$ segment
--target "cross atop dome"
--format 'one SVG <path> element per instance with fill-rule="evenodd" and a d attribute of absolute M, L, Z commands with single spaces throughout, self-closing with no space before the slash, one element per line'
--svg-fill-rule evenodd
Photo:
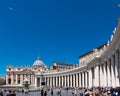
<path fill-rule="evenodd" d="M 40 60 L 40 56 L 38 56 L 37 60 Z"/>

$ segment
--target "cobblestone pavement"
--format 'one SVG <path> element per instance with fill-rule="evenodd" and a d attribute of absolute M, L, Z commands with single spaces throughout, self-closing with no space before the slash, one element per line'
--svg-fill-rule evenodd
<path fill-rule="evenodd" d="M 40 91 L 36 92 L 29 92 L 29 94 L 22 94 L 21 92 L 17 92 L 16 96 L 41 96 Z M 72 94 L 72 90 L 68 90 L 68 92 L 65 90 L 61 90 L 61 96 L 74 96 Z M 80 93 L 83 93 L 83 90 L 77 90 L 77 96 L 81 96 Z M 59 89 L 54 89 L 54 95 L 52 96 L 60 96 L 58 95 L 57 94 L 57 90 Z M 50 91 L 47 91 L 47 96 L 51 96 L 50 93 Z"/>

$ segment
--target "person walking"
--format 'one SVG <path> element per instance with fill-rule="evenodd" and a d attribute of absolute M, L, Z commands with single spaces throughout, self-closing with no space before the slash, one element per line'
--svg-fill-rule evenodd
<path fill-rule="evenodd" d="M 51 96 L 53 96 L 53 88 L 51 88 Z"/>
<path fill-rule="evenodd" d="M 44 96 L 47 96 L 47 90 L 44 91 Z"/>

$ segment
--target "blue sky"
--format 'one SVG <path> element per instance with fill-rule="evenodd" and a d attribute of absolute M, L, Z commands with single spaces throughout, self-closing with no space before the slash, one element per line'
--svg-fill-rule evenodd
<path fill-rule="evenodd" d="M 4 76 L 6 73 L 5 74 L 6 66 L 10 64 L 11 64 L 15 66 L 31 65 L 31 66 L 39 55 L 41 59 L 46 65 L 50 66 L 54 61 L 63 62 L 73 63 L 77 64 L 78 62 L 78 57 L 83 54 L 105 43 L 109 40 L 110 40 L 110 36 L 113 34 L 112 32 L 117 25 L 118 21 L 118 17 L 120 16 L 120 7 L 116 6 L 120 3 L 120 0 L 0 0 L 0 75 Z"/>

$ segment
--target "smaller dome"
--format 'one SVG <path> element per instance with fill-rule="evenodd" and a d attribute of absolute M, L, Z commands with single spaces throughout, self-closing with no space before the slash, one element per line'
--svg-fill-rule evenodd
<path fill-rule="evenodd" d="M 38 59 L 33 63 L 33 66 L 45 66 L 43 61 L 40 60 L 40 57 L 36 58 Z"/>

